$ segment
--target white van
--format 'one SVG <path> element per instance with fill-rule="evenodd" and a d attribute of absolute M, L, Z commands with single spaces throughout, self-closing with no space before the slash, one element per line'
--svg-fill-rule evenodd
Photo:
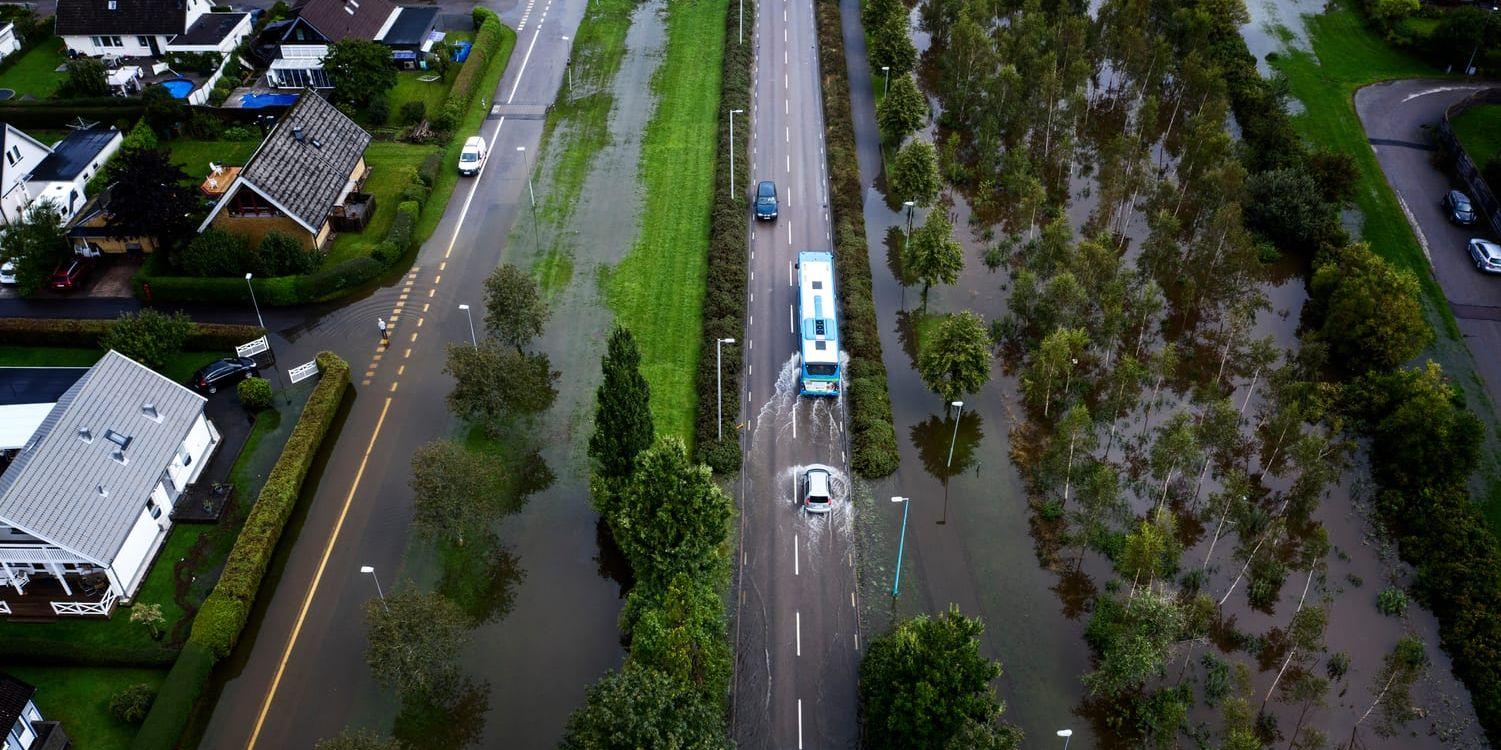
<path fill-rule="evenodd" d="M 483 138 L 475 136 L 467 139 L 459 156 L 458 171 L 461 175 L 470 176 L 478 174 L 488 155 L 487 145 Z"/>

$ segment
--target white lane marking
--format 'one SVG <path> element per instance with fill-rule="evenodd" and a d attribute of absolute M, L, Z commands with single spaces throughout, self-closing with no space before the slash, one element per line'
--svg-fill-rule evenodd
<path fill-rule="evenodd" d="M 796 287 L 795 276 L 793 270 L 793 263 L 789 258 L 788 262 L 789 282 L 789 287 Z"/>
<path fill-rule="evenodd" d="M 784 114 L 790 114 L 790 101 L 784 99 Z"/>
<path fill-rule="evenodd" d="M 797 703 L 798 727 L 798 750 L 803 750 L 802 700 L 798 698 Z"/>
<path fill-rule="evenodd" d="M 752 374 L 753 372 L 753 365 L 748 363 L 747 368 L 747 374 L 748 376 Z"/>
<path fill-rule="evenodd" d="M 789 304 L 789 333 L 795 333 L 794 318 L 793 309 L 793 305 Z"/>
<path fill-rule="evenodd" d="M 790 144 L 790 126 L 784 126 L 784 141 Z"/>
<path fill-rule="evenodd" d="M 859 635 L 857 631 L 854 635 L 854 646 L 856 651 L 860 651 L 859 642 Z"/>
<path fill-rule="evenodd" d="M 800 613 L 801 611 L 795 611 L 796 651 L 796 655 L 800 657 L 801 653 Z"/>
<path fill-rule="evenodd" d="M 1442 86 L 1413 93 L 1408 95 L 1402 99 L 1402 103 L 1406 103 L 1414 99 L 1424 96 L 1436 93 L 1441 93 L 1450 91 L 1467 90 L 1482 88 L 1482 86 L 1470 85 L 1465 86 Z"/>
<path fill-rule="evenodd" d="M 790 153 L 786 158 L 786 171 L 790 176 Z"/>
<path fill-rule="evenodd" d="M 794 575 L 800 575 L 800 566 L 799 561 L 800 557 L 799 548 L 799 538 L 796 534 L 794 537 Z"/>
<path fill-rule="evenodd" d="M 753 340 L 749 339 L 747 339 L 747 348 L 749 349 L 753 349 Z"/>
<path fill-rule="evenodd" d="M 792 237 L 792 228 L 790 222 L 788 224 L 788 241 L 790 246 L 793 240 Z"/>

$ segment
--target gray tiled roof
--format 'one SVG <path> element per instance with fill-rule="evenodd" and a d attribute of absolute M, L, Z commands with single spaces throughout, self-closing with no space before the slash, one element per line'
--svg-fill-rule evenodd
<path fill-rule="evenodd" d="M 145 503 L 207 402 L 203 397 L 116 352 L 110 351 L 61 397 L 31 441 L 0 478 L 0 519 L 99 564 L 110 564 L 145 507 Z M 130 437 L 124 465 L 110 456 L 118 447 L 105 436 L 108 429 Z M 142 413 L 143 404 L 153 404 L 161 418 L 160 424 Z M 84 442 L 79 433 L 82 428 L 91 431 L 91 442 Z M 108 495 L 98 493 L 102 485 Z"/>
<path fill-rule="evenodd" d="M 58 36 L 113 34 L 174 34 L 183 32 L 186 18 L 186 12 L 183 0 L 117 0 L 114 8 L 110 8 L 110 0 L 59 0 L 55 13 L 55 32 Z"/>
<path fill-rule="evenodd" d="M 315 231 L 321 226 L 343 191 L 350 175 L 362 157 L 372 138 L 366 131 L 315 92 L 308 90 L 285 114 L 241 171 L 239 177 Z"/>

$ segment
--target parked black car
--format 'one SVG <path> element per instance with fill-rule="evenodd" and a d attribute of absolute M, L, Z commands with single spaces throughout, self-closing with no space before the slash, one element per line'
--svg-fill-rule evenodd
<path fill-rule="evenodd" d="M 227 357 L 208 364 L 195 373 L 189 384 L 195 390 L 212 394 L 217 392 L 219 388 L 233 385 L 250 376 L 258 373 L 258 366 L 252 359 L 240 357 Z"/>
<path fill-rule="evenodd" d="M 1477 217 L 1470 199 L 1462 192 L 1455 190 L 1450 190 L 1441 201 L 1441 206 L 1445 211 L 1448 218 L 1453 223 L 1466 226 L 1474 224 Z"/>
<path fill-rule="evenodd" d="M 755 204 L 755 215 L 758 220 L 775 220 L 778 215 L 778 202 L 776 186 L 773 181 L 761 181 L 757 188 Z"/>

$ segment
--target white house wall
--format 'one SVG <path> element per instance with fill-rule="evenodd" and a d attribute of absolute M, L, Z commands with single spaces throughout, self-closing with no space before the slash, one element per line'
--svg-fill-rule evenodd
<path fill-rule="evenodd" d="M 175 34 L 138 35 L 134 34 L 117 34 L 119 35 L 75 36 L 64 36 L 63 40 L 68 49 L 78 54 L 93 57 L 109 55 L 123 57 L 152 57 L 166 51 L 168 44 Z M 102 38 L 118 38 L 122 46 L 106 46 L 95 41 Z M 157 42 L 158 54 L 154 56 L 148 40 L 154 37 Z"/>
<path fill-rule="evenodd" d="M 200 413 L 182 444 L 177 454 L 169 464 L 167 470 L 179 492 L 196 480 L 211 456 L 216 439 L 206 417 Z M 189 459 L 184 463 L 184 453 Z"/>
<path fill-rule="evenodd" d="M 132 597 L 143 579 L 149 563 L 170 525 L 170 506 L 162 507 L 160 519 L 153 519 L 143 505 L 142 512 L 110 568 L 114 580 L 119 582 L 121 588 L 120 595 L 127 598 Z"/>

